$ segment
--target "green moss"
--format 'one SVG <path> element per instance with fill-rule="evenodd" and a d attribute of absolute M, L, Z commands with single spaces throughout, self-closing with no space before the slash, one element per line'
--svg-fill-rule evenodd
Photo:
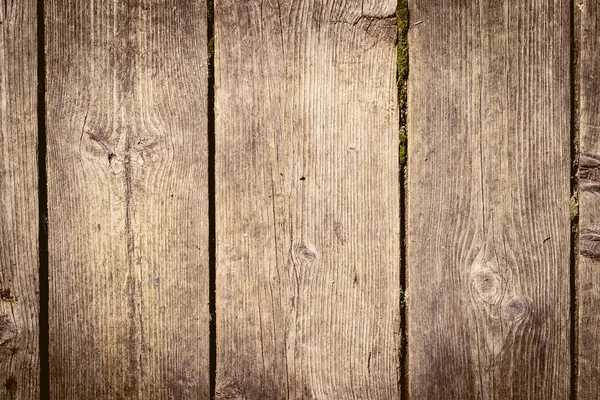
<path fill-rule="evenodd" d="M 409 70 L 408 36 L 409 20 L 408 0 L 399 0 L 397 10 L 398 43 L 397 46 L 397 74 L 398 96 L 400 116 L 400 144 L 399 155 L 401 167 L 406 164 L 407 153 L 406 149 L 407 139 L 407 114 L 406 110 L 407 102 L 407 82 Z"/>
<path fill-rule="evenodd" d="M 570 207 L 570 217 L 572 221 L 576 221 L 579 216 L 579 212 L 578 197 L 576 192 L 571 198 Z"/>
<path fill-rule="evenodd" d="M 406 82 L 408 77 L 409 67 L 408 38 L 409 17 L 408 4 L 408 0 L 401 0 L 398 2 L 397 13 L 398 41 L 397 50 L 397 73 L 399 93 L 400 106 L 403 107 L 406 101 Z"/>
<path fill-rule="evenodd" d="M 405 165 L 407 156 L 407 141 L 406 128 L 405 126 L 401 126 L 399 136 L 400 141 L 399 156 L 400 165 L 403 166 Z"/>
<path fill-rule="evenodd" d="M 208 54 L 209 58 L 212 58 L 214 54 L 214 38 L 210 38 L 208 42 Z"/>
<path fill-rule="evenodd" d="M 401 291 L 400 302 L 400 307 L 403 308 L 407 306 L 408 300 L 408 292 L 406 291 Z"/>
<path fill-rule="evenodd" d="M 212 60 L 214 56 L 214 39 L 213 35 L 214 15 L 214 0 L 209 0 L 207 3 L 207 13 L 208 35 L 209 35 L 208 39 L 207 48 L 209 60 Z"/>
<path fill-rule="evenodd" d="M 209 25 L 213 25 L 212 24 L 214 20 L 214 0 L 209 0 L 207 3 L 207 20 Z"/>

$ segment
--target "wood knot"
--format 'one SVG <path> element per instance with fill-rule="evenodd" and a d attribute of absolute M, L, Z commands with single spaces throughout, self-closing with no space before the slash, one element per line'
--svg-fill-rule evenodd
<path fill-rule="evenodd" d="M 579 158 L 579 166 L 577 174 L 579 181 L 580 190 L 584 192 L 600 192 L 600 157 L 592 154 L 581 154 Z"/>
<path fill-rule="evenodd" d="M 499 299 L 501 294 L 502 282 L 501 277 L 496 273 L 490 269 L 485 268 L 480 268 L 472 273 L 471 279 L 473 288 L 475 289 L 475 294 L 483 301 L 490 304 L 495 304 Z"/>
<path fill-rule="evenodd" d="M 513 322 L 523 319 L 526 315 L 528 311 L 528 307 L 524 300 L 519 297 L 513 297 L 506 302 L 503 307 L 502 314 L 504 318 L 508 321 Z"/>
<path fill-rule="evenodd" d="M 6 390 L 11 396 L 11 398 L 15 395 L 17 386 L 17 382 L 15 378 L 12 376 L 10 376 L 7 380 L 4 385 Z"/>
<path fill-rule="evenodd" d="M 17 330 L 8 315 L 2 314 L 0 317 L 0 346 L 14 338 L 17 334 Z"/>
<path fill-rule="evenodd" d="M 7 288 L 0 288 L 0 301 L 11 302 L 12 302 L 16 301 L 16 297 L 12 294 L 11 289 Z"/>
<path fill-rule="evenodd" d="M 579 239 L 579 251 L 582 256 L 597 260 L 600 259 L 600 234 L 591 232 L 581 232 Z"/>
<path fill-rule="evenodd" d="M 309 244 L 307 245 L 299 245 L 297 249 L 298 258 L 303 261 L 310 262 L 314 261 L 317 257 L 317 251 L 315 247 Z"/>
<path fill-rule="evenodd" d="M 600 181 L 600 158 L 594 155 L 588 154 L 581 154 L 579 158 L 579 166 L 578 175 L 580 179 L 595 181 Z"/>

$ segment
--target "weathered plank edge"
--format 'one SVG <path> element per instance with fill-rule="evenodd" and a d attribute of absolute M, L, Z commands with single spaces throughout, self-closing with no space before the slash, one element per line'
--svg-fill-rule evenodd
<path fill-rule="evenodd" d="M 579 276 L 577 257 L 579 246 L 579 230 L 578 179 L 577 175 L 579 167 L 579 99 L 580 87 L 578 78 L 579 74 L 580 30 L 580 15 L 575 11 L 576 1 L 570 0 L 570 7 L 570 71 L 571 99 L 570 110 L 571 108 L 570 123 L 571 147 L 570 151 L 571 161 L 571 203 L 570 207 L 571 227 L 570 266 L 570 344 L 571 362 L 570 369 L 571 399 L 577 399 L 578 381 L 578 348 L 579 332 L 578 328 L 579 318 L 577 291 Z"/>

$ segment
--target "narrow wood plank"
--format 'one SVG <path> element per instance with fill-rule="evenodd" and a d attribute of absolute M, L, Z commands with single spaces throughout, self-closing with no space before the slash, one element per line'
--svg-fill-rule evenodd
<path fill-rule="evenodd" d="M 407 247 L 408 307 L 408 366 L 409 396 L 414 399 L 511 399 L 567 399 L 570 393 L 570 329 L 569 306 L 570 234 L 569 204 L 570 194 L 570 86 L 569 82 L 570 40 L 569 0 L 450 1 L 413 0 L 410 4 L 411 19 L 410 44 Z"/>
<path fill-rule="evenodd" d="M 29 1 L 0 1 L 0 399 L 39 399 L 39 291 L 38 206 L 37 123 L 37 20 L 36 3 Z"/>
<path fill-rule="evenodd" d="M 222 0 L 216 1 L 216 110 L 217 356 L 216 399 L 391 399 L 399 396 L 399 207 L 398 116 L 396 76 L 396 0 L 361 1 Z"/>
<path fill-rule="evenodd" d="M 206 6 L 204 1 L 52 1 L 46 2 L 48 181 L 49 214 L 50 342 L 51 394 L 52 399 L 205 399 L 209 397 L 208 227 L 207 154 L 207 71 Z"/>
<path fill-rule="evenodd" d="M 600 249 L 598 245 L 600 237 L 600 83 L 597 79 L 600 75 L 600 58 L 597 53 L 600 48 L 600 4 L 595 1 L 581 0 L 574 3 L 576 20 L 579 24 L 575 27 L 579 45 L 578 73 L 575 77 L 579 93 L 577 100 L 579 107 L 579 169 L 578 173 L 579 189 L 579 253 L 577 257 L 578 275 L 577 290 L 578 312 L 578 377 L 577 398 L 581 400 L 600 399 Z"/>

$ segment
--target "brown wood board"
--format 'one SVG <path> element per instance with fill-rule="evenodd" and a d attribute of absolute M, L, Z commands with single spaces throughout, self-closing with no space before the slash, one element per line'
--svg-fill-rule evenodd
<path fill-rule="evenodd" d="M 409 33 L 410 65 L 408 92 L 407 279 L 408 291 L 408 394 L 411 399 L 432 398 L 527 398 L 568 399 L 570 392 L 570 181 L 570 14 L 568 1 L 448 1 L 415 0 L 410 2 L 411 26 Z"/>
<path fill-rule="evenodd" d="M 400 285 L 398 120 L 395 1 L 248 1 L 218 0 L 215 5 L 215 91 L 216 273 L 217 357 L 216 398 L 285 399 L 387 399 L 399 397 L 400 313 Z"/>
<path fill-rule="evenodd" d="M 37 14 L 35 2 L 5 2 L 0 5 L 0 399 L 39 399 L 39 299 L 39 258 L 38 235 L 39 228 L 37 143 L 38 139 L 37 99 Z"/>
<path fill-rule="evenodd" d="M 51 399 L 134 399 L 209 399 L 208 219 L 207 158 L 207 53 L 206 4 L 202 1 L 174 1 L 159 4 L 153 1 L 52 1 L 45 2 L 45 42 L 47 73 L 47 153 L 49 240 L 49 351 Z"/>
<path fill-rule="evenodd" d="M 577 292 L 578 311 L 577 398 L 583 400 L 600 398 L 600 248 L 598 244 L 600 239 L 600 173 L 600 98 L 599 94 L 600 58 L 598 54 L 600 47 L 600 5 L 594 1 L 575 1 L 574 6 L 574 14 L 576 18 L 575 34 L 579 46 L 575 49 L 578 60 L 575 78 L 577 90 L 575 101 L 578 106 L 578 115 L 576 120 L 579 134 L 579 169 L 578 173 L 579 227 L 578 253 L 576 260 L 578 269 Z"/>

